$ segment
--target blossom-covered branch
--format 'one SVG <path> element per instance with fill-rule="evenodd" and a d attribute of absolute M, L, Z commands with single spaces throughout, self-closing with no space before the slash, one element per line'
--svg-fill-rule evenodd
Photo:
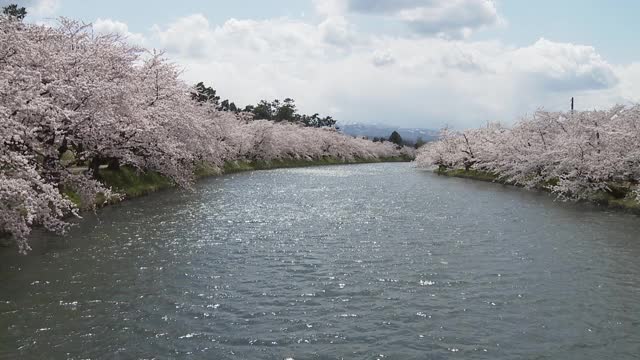
<path fill-rule="evenodd" d="M 505 181 L 526 187 L 539 187 L 549 189 L 564 198 L 575 199 L 587 198 L 597 192 L 610 191 L 613 186 L 622 186 L 640 196 L 638 185 L 640 177 L 640 104 L 629 107 L 617 106 L 604 111 L 560 112 L 538 111 L 530 117 L 524 119 L 510 128 L 492 123 L 485 127 L 457 132 L 444 129 L 438 141 L 429 143 L 421 148 L 416 160 L 420 167 L 438 166 L 442 171 L 454 169 L 477 170 L 488 172 Z"/>
<path fill-rule="evenodd" d="M 192 95 L 200 90 L 187 85 L 180 78 L 180 71 L 160 52 L 150 51 L 131 45 L 118 35 L 95 33 L 90 25 L 63 18 L 56 27 L 26 24 L 17 16 L 0 15 L 0 146 L 0 236 L 10 236 L 19 246 L 21 252 L 28 251 L 27 237 L 32 226 L 39 224 L 52 231 L 64 232 L 68 225 L 61 219 L 70 214 L 77 214 L 77 207 L 66 194 L 73 192 L 89 207 L 119 196 L 100 181 L 100 169 L 106 166 L 114 170 L 124 165 L 143 171 L 155 171 L 181 187 L 189 187 L 193 180 L 195 167 L 199 164 L 222 168 L 225 162 L 239 161 L 302 159 L 311 160 L 326 157 L 347 160 L 413 155 L 412 149 L 399 147 L 389 143 L 377 143 L 344 135 L 331 128 L 309 128 L 297 123 L 254 120 L 251 113 L 222 111 L 211 101 L 200 101 Z M 62 161 L 69 153 L 72 160 Z"/>

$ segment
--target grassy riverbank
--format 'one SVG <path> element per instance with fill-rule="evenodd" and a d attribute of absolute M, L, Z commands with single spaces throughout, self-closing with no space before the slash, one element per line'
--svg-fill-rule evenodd
<path fill-rule="evenodd" d="M 100 168 L 98 178 L 105 185 L 123 196 L 120 200 L 105 203 L 103 197 L 98 196 L 96 203 L 100 207 L 105 206 L 125 200 L 142 196 L 176 186 L 171 180 L 153 171 L 142 172 L 127 166 L 123 166 L 116 170 L 105 168 Z M 414 159 L 406 157 L 388 157 L 379 159 L 357 159 L 348 161 L 332 158 L 325 158 L 317 160 L 285 160 L 263 161 L 241 161 L 227 162 L 222 169 L 206 164 L 199 165 L 195 171 L 196 178 L 202 178 L 240 172 L 271 169 L 333 165 L 391 162 L 408 162 Z M 82 208 L 81 199 L 78 194 L 67 189 L 64 194 L 78 206 Z M 9 240 L 8 235 L 0 233 L 0 247 L 10 247 L 13 243 Z"/>
<path fill-rule="evenodd" d="M 413 160 L 405 157 L 390 157 L 381 159 L 357 159 L 350 161 L 331 158 L 325 158 L 317 160 L 285 160 L 263 161 L 241 161 L 227 162 L 222 169 L 208 165 L 202 165 L 197 167 L 195 175 L 198 178 L 248 171 L 300 167 L 332 165 L 386 162 L 407 162 Z M 153 171 L 141 172 L 123 165 L 119 170 L 100 169 L 98 176 L 99 180 L 116 192 L 124 195 L 124 199 L 137 197 L 175 186 L 171 180 Z M 79 205 L 80 197 L 72 192 L 65 192 L 67 196 Z"/>
<path fill-rule="evenodd" d="M 582 201 L 594 203 L 601 206 L 613 209 L 622 210 L 636 214 L 640 214 L 640 202 L 633 197 L 630 187 L 623 184 L 609 184 L 610 190 L 597 193 Z M 519 186 L 500 179 L 496 174 L 477 170 L 451 169 L 449 170 L 444 169 L 439 169 L 434 172 L 439 175 L 446 176 L 463 178 L 498 183 L 505 185 Z M 548 187 L 540 185 L 537 189 L 547 191 L 549 191 Z"/>
<path fill-rule="evenodd" d="M 306 167 L 311 166 L 337 165 L 367 163 L 390 162 L 408 162 L 413 159 L 402 157 L 387 157 L 389 158 L 377 159 L 356 159 L 351 161 L 347 161 L 333 158 L 326 158 L 315 160 L 287 160 L 259 161 L 229 162 L 224 165 L 224 173 L 232 173 L 244 171 L 263 170 L 281 168 Z"/>

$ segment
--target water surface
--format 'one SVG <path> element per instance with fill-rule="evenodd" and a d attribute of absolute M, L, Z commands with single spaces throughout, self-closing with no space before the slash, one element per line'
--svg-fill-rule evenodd
<path fill-rule="evenodd" d="M 65 237 L 36 233 L 33 252 L 24 258 L 6 250 L 0 253 L 0 358 L 123 359 L 149 358 L 238 359 L 521 359 L 634 359 L 640 352 L 640 220 L 635 216 L 554 201 L 549 195 L 488 183 L 442 177 L 401 164 L 369 164 L 260 171 L 207 179 L 198 183 L 194 192 L 171 190 L 119 204 L 88 215 Z"/>

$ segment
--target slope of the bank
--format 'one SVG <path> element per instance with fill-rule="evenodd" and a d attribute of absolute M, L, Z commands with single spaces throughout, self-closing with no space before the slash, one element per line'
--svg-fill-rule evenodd
<path fill-rule="evenodd" d="M 103 184 L 122 195 L 120 199 L 107 202 L 98 195 L 96 206 L 101 207 L 125 200 L 142 196 L 165 189 L 175 187 L 175 185 L 170 179 L 152 171 L 142 172 L 127 166 L 122 166 L 117 170 L 103 168 L 99 170 L 98 178 Z M 403 156 L 381 158 L 345 160 L 326 157 L 322 159 L 308 160 L 236 161 L 226 163 L 222 169 L 206 165 L 198 166 L 195 173 L 196 178 L 200 178 L 247 171 L 316 166 L 390 162 L 409 162 L 414 159 Z M 72 191 L 65 191 L 64 194 L 80 208 L 87 208 L 81 201 L 80 195 Z M 9 248 L 13 244 L 6 235 L 0 234 L 0 246 Z"/>
<path fill-rule="evenodd" d="M 621 210 L 640 215 L 640 202 L 632 195 L 632 189 L 625 184 L 609 184 L 609 191 L 605 191 L 597 193 L 582 201 L 590 202 L 611 209 Z M 488 172 L 476 170 L 454 169 L 438 169 L 433 172 L 439 175 L 477 180 L 482 181 L 499 183 L 504 185 L 519 186 L 516 184 L 510 183 L 500 178 L 495 174 Z M 537 189 L 550 192 L 549 188 L 541 184 Z"/>
<path fill-rule="evenodd" d="M 302 160 L 240 161 L 227 162 L 222 169 L 206 165 L 198 166 L 195 175 L 199 178 L 248 171 L 298 167 L 368 163 L 389 162 L 408 162 L 413 159 L 399 156 L 376 159 L 362 159 L 346 160 L 331 158 L 326 158 L 314 160 Z M 124 166 L 117 170 L 101 169 L 98 176 L 99 180 L 105 185 L 112 188 L 116 192 L 123 195 L 123 199 L 134 198 L 175 186 L 171 180 L 155 172 L 141 172 L 131 168 Z M 68 191 L 67 196 L 79 205 L 79 197 L 75 194 Z"/>

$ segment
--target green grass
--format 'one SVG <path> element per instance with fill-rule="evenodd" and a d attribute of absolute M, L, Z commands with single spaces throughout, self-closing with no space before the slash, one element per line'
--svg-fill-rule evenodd
<path fill-rule="evenodd" d="M 631 189 L 620 184 L 616 184 L 615 186 L 608 184 L 610 191 L 604 191 L 593 194 L 586 200 L 609 208 L 625 210 L 633 213 L 640 214 L 640 202 L 635 197 L 631 191 Z"/>
<path fill-rule="evenodd" d="M 630 211 L 636 214 L 640 214 L 640 202 L 634 198 L 627 197 L 622 199 L 613 199 L 609 201 L 607 205 L 612 208 L 622 209 Z"/>
<path fill-rule="evenodd" d="M 608 183 L 609 190 L 596 193 L 589 196 L 585 201 L 597 204 L 609 208 L 640 214 L 640 202 L 633 196 L 631 188 L 629 184 L 617 183 Z M 513 185 L 501 179 L 495 174 L 488 172 L 481 171 L 473 169 L 469 170 L 461 169 L 447 169 L 441 168 L 435 171 L 437 174 L 447 176 L 471 179 Z M 557 185 L 558 179 L 552 179 L 537 187 L 539 190 L 549 191 L 550 185 Z"/>
<path fill-rule="evenodd" d="M 79 195 L 74 191 L 70 189 L 66 188 L 62 191 L 63 195 L 67 197 L 70 201 L 74 203 L 76 206 L 81 207 L 81 199 Z"/>
<path fill-rule="evenodd" d="M 171 180 L 156 172 L 150 171 L 142 172 L 126 165 L 117 170 L 106 169 L 99 169 L 98 178 L 105 186 L 110 187 L 116 192 L 122 194 L 127 198 L 134 198 L 175 186 Z M 395 157 L 376 160 L 366 159 L 358 159 L 351 161 L 346 161 L 327 157 L 322 159 L 314 160 L 285 160 L 263 161 L 241 161 L 227 162 L 221 170 L 216 166 L 204 163 L 197 164 L 194 174 L 196 178 L 200 178 L 244 171 L 310 166 L 346 164 L 380 162 L 399 162 L 412 160 L 401 157 Z M 71 189 L 66 189 L 62 192 L 77 206 L 82 207 L 80 196 Z M 95 204 L 104 205 L 104 197 L 99 194 Z"/>
<path fill-rule="evenodd" d="M 331 158 L 324 158 L 322 159 L 307 160 L 301 159 L 275 160 L 267 161 L 255 161 L 248 163 L 252 168 L 256 170 L 263 170 L 279 168 L 306 167 L 309 166 L 336 165 L 348 163 L 357 163 L 357 161 L 348 162 L 343 160 Z"/>
<path fill-rule="evenodd" d="M 239 172 L 246 171 L 256 170 L 256 169 L 252 164 L 251 162 L 239 161 L 235 161 L 231 162 L 226 162 L 224 165 L 223 170 L 226 174 Z"/>
<path fill-rule="evenodd" d="M 150 171 L 142 172 L 127 166 L 124 166 L 117 170 L 105 169 L 99 169 L 98 179 L 105 185 L 112 188 L 116 192 L 123 194 L 128 198 L 141 196 L 156 191 L 174 186 L 172 181 L 156 172 Z"/>
<path fill-rule="evenodd" d="M 125 195 L 124 199 L 137 197 L 175 186 L 174 182 L 159 173 L 151 171 L 143 172 L 128 166 L 123 166 L 116 170 L 105 168 L 100 169 L 97 177 L 105 186 L 110 187 L 116 192 Z M 369 159 L 359 159 L 348 161 L 326 157 L 318 160 L 285 160 L 245 162 L 239 161 L 227 162 L 222 169 L 212 165 L 204 163 L 197 164 L 194 174 L 197 178 L 220 175 L 226 173 L 233 173 L 245 171 L 311 166 L 382 162 L 405 162 L 413 160 L 405 157 L 393 157 L 373 160 Z M 64 188 L 61 193 L 80 208 L 93 208 L 81 203 L 81 198 L 78 193 L 68 188 Z M 98 194 L 95 205 L 99 207 L 106 205 L 104 195 Z M 8 242 L 7 237 L 0 233 L 0 246 L 6 246 Z M 72 157 L 67 155 L 68 161 L 72 162 Z"/>
<path fill-rule="evenodd" d="M 125 198 L 132 198 L 137 197 L 163 189 L 173 187 L 174 183 L 169 179 L 155 172 L 150 171 L 142 172 L 128 166 L 124 166 L 117 170 L 105 169 L 99 169 L 98 178 L 106 187 L 109 187 L 116 192 L 125 196 Z M 81 198 L 76 192 L 71 189 L 66 188 L 61 192 L 77 206 L 81 208 L 92 208 L 81 203 Z M 103 194 L 99 193 L 96 198 L 95 205 L 100 206 L 105 205 L 105 198 Z"/>
<path fill-rule="evenodd" d="M 406 162 L 411 161 L 411 159 L 400 157 L 392 157 L 380 159 L 363 159 L 345 160 L 327 157 L 312 160 L 298 159 L 276 160 L 267 161 L 263 160 L 253 161 L 236 161 L 226 163 L 224 167 L 224 173 L 232 173 L 244 171 L 259 170 L 282 168 L 317 166 L 330 165 L 352 164 L 365 163 L 388 162 Z"/>
<path fill-rule="evenodd" d="M 201 162 L 196 165 L 195 169 L 194 174 L 196 178 L 202 178 L 212 176 L 220 175 L 222 174 L 222 170 L 216 166 L 207 163 Z"/>
<path fill-rule="evenodd" d="M 496 182 L 503 183 L 496 174 L 488 172 L 473 169 L 469 170 L 461 169 L 453 169 L 449 170 L 443 169 L 439 169 L 435 172 L 441 175 L 478 180 L 492 182 Z"/>
<path fill-rule="evenodd" d="M 62 155 L 60 159 L 60 162 L 65 166 L 67 166 L 72 163 L 75 162 L 76 158 L 74 153 L 70 150 L 66 150 Z"/>

